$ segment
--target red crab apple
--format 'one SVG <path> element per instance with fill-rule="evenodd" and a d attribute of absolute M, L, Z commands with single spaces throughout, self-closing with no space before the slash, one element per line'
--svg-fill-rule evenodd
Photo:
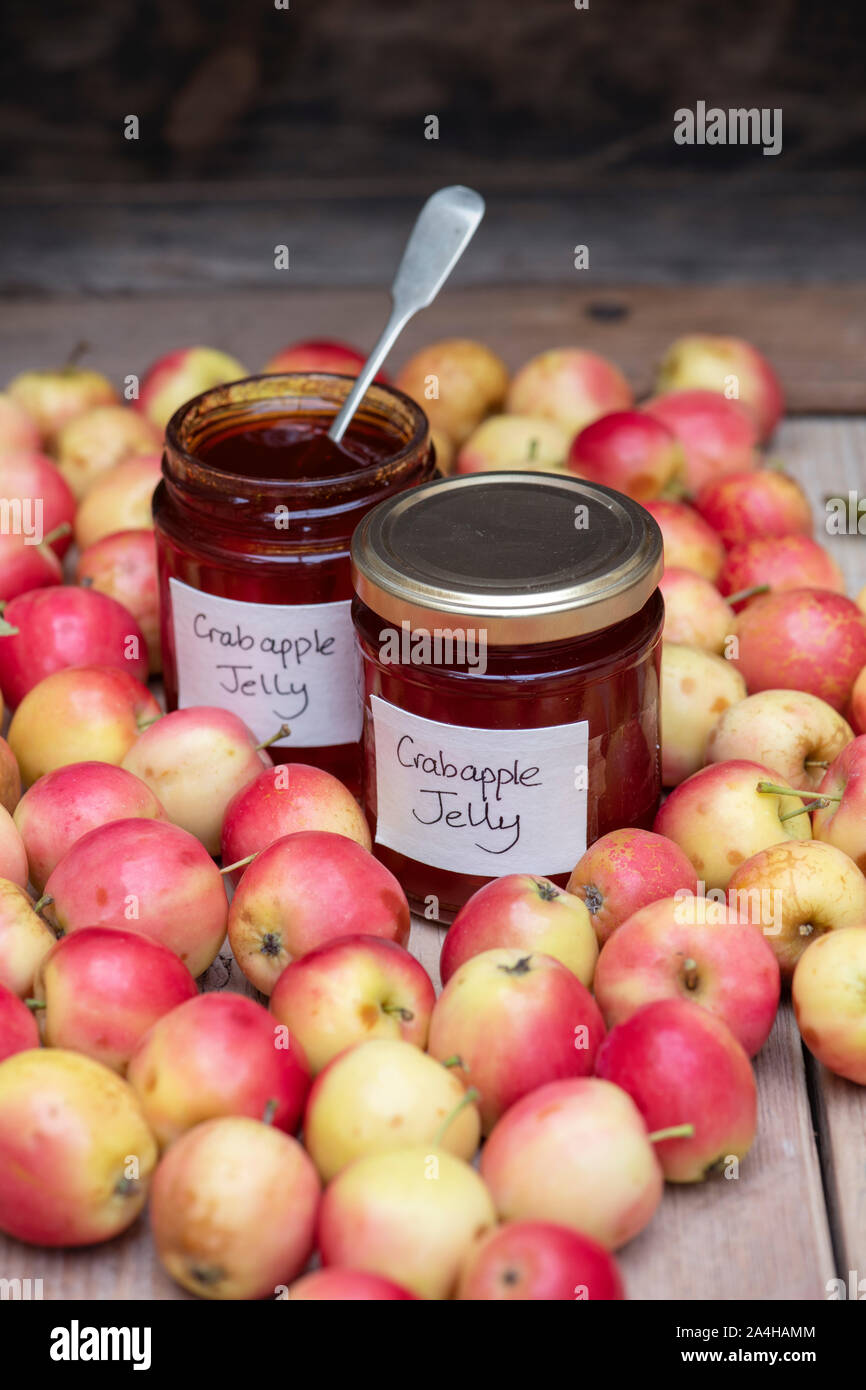
<path fill-rule="evenodd" d="M 141 932 L 175 951 L 195 978 L 212 964 L 224 940 L 228 905 L 221 875 L 200 842 L 179 827 L 153 819 L 122 819 L 102 825 L 77 839 L 50 875 L 44 888 L 51 901 L 44 908 L 49 922 L 65 934 L 89 926 L 125 927 Z"/>
<path fill-rule="evenodd" d="M 600 1243 L 606 1250 L 616 1250 L 647 1226 L 660 1202 L 663 1190 L 663 1173 L 644 1121 L 630 1096 L 619 1087 L 593 1076 L 552 1082 L 526 1095 L 502 1117 L 482 1149 L 481 1172 L 502 1221 L 546 1221 L 563 1225 Z"/>
<path fill-rule="evenodd" d="M 748 1055 L 725 1022 L 689 1000 L 673 998 L 647 1003 L 609 1033 L 596 1058 L 596 1075 L 621 1087 L 633 1098 L 650 1131 L 658 1132 L 690 1124 L 693 1134 L 661 1139 L 654 1145 L 667 1181 L 695 1183 L 746 1155 L 754 1139 L 757 1122 L 757 1088 Z"/>
<path fill-rule="evenodd" d="M 57 436 L 56 447 L 58 468 L 79 502 L 97 479 L 113 466 L 130 456 L 144 453 L 158 448 L 161 441 L 160 431 L 140 414 L 127 406 L 103 405 L 78 416 L 64 425 Z"/>
<path fill-rule="evenodd" d="M 665 603 L 664 640 L 722 655 L 735 627 L 735 611 L 709 580 L 693 571 L 675 566 L 667 566 L 659 585 Z"/>
<path fill-rule="evenodd" d="M 745 698 L 746 686 L 742 677 L 728 660 L 707 651 L 666 641 L 663 648 L 661 672 L 662 780 L 666 787 L 676 786 L 701 768 L 707 760 L 708 741 L 721 716 Z"/>
<path fill-rule="evenodd" d="M 15 1053 L 40 1047 L 39 1027 L 31 1010 L 11 989 L 0 983 L 0 1063 Z"/>
<path fill-rule="evenodd" d="M 754 589 L 766 588 L 776 593 L 793 589 L 824 589 L 844 594 L 845 582 L 841 569 L 825 549 L 807 535 L 788 536 L 752 539 L 734 544 L 728 552 L 717 582 L 722 595 L 733 596 Z M 755 600 L 755 595 L 739 599 L 732 597 L 731 602 L 738 611 Z"/>
<path fill-rule="evenodd" d="M 55 943 L 55 936 L 42 917 L 37 914 L 31 901 L 23 887 L 0 877 L 0 983 L 22 999 L 32 995 L 34 981 L 41 961 Z"/>
<path fill-rule="evenodd" d="M 638 828 L 623 828 L 604 835 L 589 847 L 576 866 L 569 881 L 568 891 L 582 899 L 589 911 L 598 942 L 602 946 L 624 921 L 646 905 L 679 892 L 698 894 L 697 875 L 688 857 L 675 843 L 661 835 Z"/>
<path fill-rule="evenodd" d="M 28 692 L 46 677 L 67 667 L 96 666 L 118 668 L 139 681 L 146 681 L 148 673 L 147 649 L 143 633 L 132 615 L 115 600 L 86 588 L 75 586 L 38 588 L 12 600 L 5 606 L 0 639 L 0 685 L 10 706 L 17 706 Z"/>
<path fill-rule="evenodd" d="M 502 408 L 508 384 L 508 372 L 502 360 L 482 343 L 467 339 L 448 339 L 431 343 L 414 355 L 402 368 L 396 377 L 396 385 L 418 403 L 424 411 L 432 428 L 444 432 L 458 447 L 467 439 L 486 416 Z M 547 413 L 517 409 L 516 413 Z"/>
<path fill-rule="evenodd" d="M 139 1040 L 158 1019 L 198 993 L 188 969 L 171 950 L 143 934 L 114 927 L 86 927 L 58 940 L 41 963 L 34 987 L 34 997 L 40 1001 L 45 1045 L 82 1052 L 123 1075 Z"/>
<path fill-rule="evenodd" d="M 314 1269 L 290 1286 L 287 1296 L 290 1301 L 354 1301 L 413 1300 L 417 1297 L 392 1281 L 364 1271 L 338 1268 Z"/>
<path fill-rule="evenodd" d="M 3 603 L 34 590 L 61 584 L 63 579 L 61 562 L 50 544 L 50 535 L 45 541 L 31 543 L 21 534 L 13 532 L 0 532 L 0 599 Z"/>
<path fill-rule="evenodd" d="M 763 849 L 787 840 L 810 840 L 811 832 L 808 815 L 798 813 L 784 819 L 788 812 L 802 810 L 805 803 L 795 792 L 788 795 L 758 790 L 761 783 L 775 784 L 777 780 L 771 769 L 743 759 L 709 765 L 680 784 L 664 802 L 656 817 L 654 830 L 674 841 L 686 854 L 707 889 L 725 888 L 735 869 Z"/>
<path fill-rule="evenodd" d="M 19 1051 L 0 1065 L 0 1231 L 30 1244 L 55 1247 L 83 1246 L 109 1240 L 129 1227 L 143 1209 L 157 1148 L 132 1087 L 108 1068 L 78 1053 L 54 1048 Z"/>
<path fill-rule="evenodd" d="M 750 693 L 783 687 L 807 692 L 822 699 L 840 711 L 845 708 L 856 678 L 866 662 L 866 617 L 850 599 L 830 591 L 805 588 L 770 594 L 756 599 L 737 618 L 738 655 L 733 657 Z"/>
<path fill-rule="evenodd" d="M 866 925 L 866 879 L 849 856 L 833 845 L 816 839 L 801 843 L 788 842 L 771 846 L 755 854 L 735 871 L 728 884 L 729 900 L 734 908 L 762 930 L 777 958 L 784 982 L 790 980 L 798 960 L 812 939 L 843 927 Z"/>
<path fill-rule="evenodd" d="M 792 983 L 792 1000 L 798 1025 L 804 1042 L 815 1057 L 834 1073 L 860 1085 L 866 1085 L 866 1015 L 862 1003 L 866 972 L 866 918 L 863 925 L 841 928 L 819 938 L 807 946 L 796 967 Z"/>
<path fill-rule="evenodd" d="M 65 554 L 71 542 L 76 508 L 76 501 L 67 483 L 52 459 L 38 452 L 20 452 L 4 455 L 0 443 L 0 496 L 10 500 L 18 499 L 22 506 L 22 516 L 26 517 L 28 507 L 40 509 L 42 537 L 53 537 L 49 543 L 60 558 Z"/>
<path fill-rule="evenodd" d="M 458 453 L 454 471 L 458 474 L 469 474 L 494 470 L 512 469 L 522 471 L 562 471 L 569 445 L 569 433 L 557 422 L 540 417 L 521 415 L 495 415 L 482 422 L 464 443 Z"/>
<path fill-rule="evenodd" d="M 270 998 L 270 1013 L 298 1039 L 314 1075 L 346 1048 L 373 1038 L 399 1039 L 422 1049 L 426 1046 L 430 1017 L 435 999 L 434 986 L 423 966 L 395 941 L 357 933 L 330 941 L 289 964 L 278 977 Z"/>
<path fill-rule="evenodd" d="M 117 392 L 104 375 L 71 363 L 58 369 L 27 371 L 16 376 L 6 388 L 7 393 L 36 423 L 43 442 L 53 443 L 60 429 L 69 421 L 93 408 L 118 402 Z"/>
<path fill-rule="evenodd" d="M 239 380 L 249 375 L 247 369 L 236 359 L 219 350 L 197 346 L 173 351 L 160 358 L 149 367 L 142 380 L 136 407 L 159 431 L 163 430 L 176 410 L 192 398 L 223 383 Z"/>
<path fill-rule="evenodd" d="M 866 873 L 866 736 L 861 735 L 850 742 L 836 756 L 818 785 L 816 796 L 829 798 L 827 803 L 818 806 L 813 815 L 812 831 L 814 838 L 833 845 L 847 854 L 862 872 Z"/>
<path fill-rule="evenodd" d="M 813 791 L 819 786 L 829 763 L 852 741 L 853 731 L 839 713 L 824 701 L 803 692 L 783 689 L 761 691 L 724 710 L 710 734 L 706 748 L 707 763 L 746 759 L 771 767 L 780 780 L 798 790 Z"/>
<path fill-rule="evenodd" d="M 369 851 L 372 843 L 368 824 L 358 803 L 345 786 L 326 771 L 301 763 L 284 764 L 265 770 L 251 783 L 236 793 L 226 809 L 221 838 L 222 859 L 227 866 L 265 849 L 276 840 L 300 831 L 329 831 L 353 840 Z M 232 873 L 232 881 L 238 884 L 244 869 Z M 336 935 L 341 935 L 354 928 L 343 927 Z"/>
<path fill-rule="evenodd" d="M 633 394 L 628 382 L 618 367 L 599 355 L 579 348 L 561 348 L 546 351 L 528 361 L 513 378 L 507 395 L 507 408 L 510 413 L 538 415 L 553 419 L 573 434 L 600 417 L 615 411 L 629 410 L 633 403 Z"/>
<path fill-rule="evenodd" d="M 269 359 L 262 369 L 263 374 L 274 374 L 323 372 L 344 375 L 357 376 L 366 359 L 361 352 L 347 344 L 334 340 L 310 340 L 296 342 L 282 349 Z M 381 370 L 374 380 L 387 384 L 388 378 Z"/>
<path fill-rule="evenodd" d="M 641 502 L 654 499 L 681 483 L 684 470 L 683 446 L 663 423 L 638 410 L 623 410 L 604 415 L 583 428 L 573 440 L 568 456 L 567 469 L 578 476 L 613 488 Z"/>
<path fill-rule="evenodd" d="M 150 674 L 158 673 L 162 666 L 160 639 L 159 604 L 155 538 L 152 530 L 138 529 L 118 532 L 102 538 L 80 554 L 75 573 L 76 583 L 108 596 L 121 604 L 138 622 L 146 642 Z"/>
<path fill-rule="evenodd" d="M 161 454 L 145 453 L 131 456 L 105 471 L 93 484 L 77 511 L 75 519 L 75 539 L 80 550 L 85 551 L 107 537 L 123 531 L 153 529 L 152 505 L 153 495 L 161 477 Z"/>
<path fill-rule="evenodd" d="M 440 959 L 440 971 L 443 984 L 447 983 L 458 968 L 471 958 L 487 950 L 498 948 L 514 948 L 527 952 L 538 951 L 559 960 L 587 987 L 591 987 L 598 949 L 588 907 L 570 890 L 566 893 L 546 878 L 525 874 L 509 874 L 488 883 L 471 896 L 458 913 L 445 938 Z"/>
<path fill-rule="evenodd" d="M 718 537 L 695 510 L 685 502 L 658 499 L 644 504 L 661 529 L 663 537 L 665 566 L 688 569 L 715 583 L 724 561 L 724 548 Z"/>
<path fill-rule="evenodd" d="M 454 1071 L 481 1093 L 479 1103 L 484 1133 L 488 1134 L 501 1115 L 519 1099 L 549 1081 L 590 1074 L 605 1030 L 600 1012 L 586 987 L 563 964 L 546 955 L 513 949 L 489 950 L 469 959 L 453 974 L 432 1011 L 428 1044 L 429 1053 L 441 1061 L 458 1058 Z"/>
<path fill-rule="evenodd" d="M 0 391 L 0 456 L 19 454 L 39 450 L 41 439 L 39 427 L 23 406 L 5 391 Z"/>
<path fill-rule="evenodd" d="M 158 1019 L 140 1041 L 129 1062 L 128 1075 L 161 1148 L 202 1121 L 226 1115 L 243 1115 L 260 1119 L 268 1112 L 275 1127 L 290 1133 L 296 1129 L 309 1088 L 310 1073 L 300 1048 L 285 1029 L 280 1029 L 260 1003 L 236 993 L 206 993 L 189 999 Z"/>
<path fill-rule="evenodd" d="M 751 540 L 792 535 L 811 535 L 813 527 L 811 504 L 799 484 L 792 478 L 774 468 L 763 468 L 731 473 L 707 481 L 694 499 L 694 507 L 727 547 Z"/>
<path fill-rule="evenodd" d="M 720 475 L 753 467 L 756 461 L 757 430 L 751 415 L 740 403 L 714 391 L 696 389 L 673 391 L 656 396 L 641 406 L 649 415 L 668 427 L 681 443 L 685 454 L 684 480 L 690 491 L 695 492 L 710 479 Z"/>
<path fill-rule="evenodd" d="M 0 807 L 0 879 L 5 879 L 23 888 L 27 885 L 29 875 L 26 851 L 19 832 L 11 816 L 5 807 Z"/>
<path fill-rule="evenodd" d="M 866 734 L 866 667 L 865 665 L 853 683 L 848 709 L 849 719 L 856 734 Z"/>
<path fill-rule="evenodd" d="M 310 1092 L 303 1123 L 305 1146 L 324 1182 L 328 1182 L 351 1163 L 369 1154 L 386 1152 L 409 1145 L 437 1144 L 445 1151 L 470 1162 L 478 1149 L 481 1130 L 479 1111 L 456 1073 L 408 1042 L 380 1037 L 349 1048 L 331 1061 L 317 1077 Z"/>
<path fill-rule="evenodd" d="M 757 425 L 760 439 L 765 440 L 772 434 L 784 410 L 784 399 L 779 379 L 767 359 L 750 342 L 731 336 L 698 333 L 684 335 L 676 340 L 665 353 L 659 368 L 656 384 L 658 392 L 704 389 L 726 395 L 730 392 L 752 415 Z"/>
<path fill-rule="evenodd" d="M 16 807 L 13 818 L 26 850 L 32 883 L 41 892 L 51 873 L 73 844 L 87 832 L 112 821 L 138 817 L 157 820 L 166 820 L 164 809 L 150 788 L 124 769 L 108 763 L 92 761 L 68 764 L 39 778 L 24 795 Z"/>
<path fill-rule="evenodd" d="M 173 1280 L 194 1294 L 216 1300 L 263 1299 L 286 1287 L 301 1271 L 312 1249 L 320 1191 L 315 1169 L 299 1143 L 287 1134 L 252 1118 L 228 1117 L 205 1122 L 179 1137 L 160 1161 L 153 1180 L 149 1210 L 151 1228 L 159 1259 Z"/>
<path fill-rule="evenodd" d="M 495 1224 L 496 1215 L 489 1191 L 473 1168 L 443 1149 L 428 1144 L 367 1155 L 350 1164 L 328 1185 L 320 1205 L 318 1239 L 323 1265 L 360 1268 L 389 1279 L 422 1298 L 439 1300 L 453 1297 L 463 1261 L 474 1239 Z"/>
<path fill-rule="evenodd" d="M 685 892 L 649 903 L 624 921 L 602 949 L 595 984 L 596 1000 L 609 1028 L 621 1024 L 645 1004 L 662 999 L 685 999 L 700 1006 L 726 1023 L 750 1057 L 758 1052 L 769 1035 L 778 1009 L 781 973 L 771 948 L 746 917 L 742 918 L 726 904 Z"/>
<path fill-rule="evenodd" d="M 212 856 L 219 854 L 221 830 L 227 806 L 235 794 L 254 781 L 264 768 L 272 767 L 271 758 L 242 720 L 232 713 L 216 707 L 194 706 L 167 714 L 144 730 L 125 756 L 122 766 L 145 782 L 159 796 L 169 819 L 197 837 Z"/>
<path fill-rule="evenodd" d="M 572 1301 L 623 1300 L 625 1295 L 619 1271 L 611 1254 L 595 1241 L 566 1227 L 543 1221 L 514 1221 L 486 1233 L 470 1250 L 464 1263 L 456 1297 L 462 1301 Z"/>
<path fill-rule="evenodd" d="M 16 757 L 25 783 L 31 784 L 44 775 L 68 764 L 94 760 L 119 764 L 143 727 L 162 713 L 151 692 L 129 673 L 106 666 L 81 666 L 58 671 L 48 676 L 25 695 L 10 724 L 9 745 Z"/>
<path fill-rule="evenodd" d="M 21 796 L 21 778 L 17 760 L 6 740 L 0 737 L 0 805 L 12 814 Z M 0 707 L 0 718 L 2 718 L 2 707 Z"/>

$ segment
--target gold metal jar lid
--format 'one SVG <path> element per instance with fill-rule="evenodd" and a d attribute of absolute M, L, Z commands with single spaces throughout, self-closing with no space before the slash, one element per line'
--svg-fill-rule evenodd
<path fill-rule="evenodd" d="M 606 487 L 565 475 L 502 471 L 442 479 L 422 485 L 381 502 L 358 524 L 352 542 L 352 576 L 359 598 L 379 616 L 397 626 L 407 621 L 412 629 L 460 625 L 482 629 L 491 645 L 518 645 L 558 641 L 598 631 L 638 613 L 657 587 L 663 569 L 661 532 L 652 516 L 638 503 Z"/>

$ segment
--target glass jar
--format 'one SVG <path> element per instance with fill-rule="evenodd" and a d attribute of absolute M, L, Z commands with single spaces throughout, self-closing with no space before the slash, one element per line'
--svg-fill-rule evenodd
<path fill-rule="evenodd" d="M 233 711 L 264 741 L 287 723 L 290 733 L 270 748 L 277 761 L 304 761 L 322 767 L 358 791 L 362 719 L 356 646 L 351 621 L 350 538 L 357 523 L 377 502 L 434 476 L 435 463 L 425 414 L 402 391 L 372 385 L 339 447 L 325 435 L 354 381 L 346 376 L 297 374 L 253 378 L 212 389 L 183 406 L 167 425 L 162 480 L 153 498 L 160 586 L 164 681 L 168 708 L 208 703 Z"/>
<path fill-rule="evenodd" d="M 662 534 L 645 508 L 609 489 L 564 475 L 499 472 L 437 481 L 381 504 L 363 520 L 353 539 L 354 619 L 362 661 L 365 708 L 365 807 L 374 829 L 376 854 L 399 878 L 413 906 L 430 918 L 447 921 L 489 879 L 517 871 L 544 875 L 563 885 L 588 844 L 615 827 L 652 825 L 661 791 L 658 710 L 663 603 L 657 586 L 662 570 Z"/>

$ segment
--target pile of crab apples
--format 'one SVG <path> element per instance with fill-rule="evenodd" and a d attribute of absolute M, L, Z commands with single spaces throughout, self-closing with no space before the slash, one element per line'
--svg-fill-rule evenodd
<path fill-rule="evenodd" d="M 789 989 L 804 1042 L 819 1061 L 851 1082 L 866 1083 L 866 601 L 846 598 L 840 569 L 815 539 L 804 492 L 760 454 L 783 412 L 782 392 L 766 360 L 741 339 L 683 337 L 664 357 L 654 397 L 636 408 L 628 382 L 613 364 L 580 348 L 541 353 L 511 377 L 498 355 L 468 339 L 432 344 L 405 365 L 396 382 L 428 410 L 441 470 L 508 468 L 567 472 L 614 487 L 646 505 L 663 530 L 665 619 L 661 687 L 664 800 L 653 828 L 622 827 L 589 846 L 564 887 L 530 873 L 493 879 L 467 902 L 443 939 L 438 984 L 409 949 L 410 911 L 399 882 L 373 855 L 369 826 L 355 798 L 331 775 L 310 765 L 278 763 L 234 713 L 198 706 L 165 714 L 147 682 L 160 668 L 159 615 L 150 501 L 159 473 L 159 435 L 172 411 L 192 394 L 246 372 L 233 357 L 202 347 L 169 354 L 143 376 L 137 401 L 123 405 L 107 378 L 77 366 L 20 375 L 0 397 L 0 491 L 18 528 L 0 536 L 0 689 L 12 719 L 0 744 L 0 1232 L 32 1245 L 74 1247 L 109 1241 L 145 1212 L 162 1266 L 182 1287 L 208 1299 L 623 1299 L 616 1252 L 653 1222 L 667 1183 L 714 1183 L 750 1171 L 757 1120 L 756 1057 Z M 341 343 L 305 342 L 279 352 L 265 369 L 357 372 L 361 355 Z"/>

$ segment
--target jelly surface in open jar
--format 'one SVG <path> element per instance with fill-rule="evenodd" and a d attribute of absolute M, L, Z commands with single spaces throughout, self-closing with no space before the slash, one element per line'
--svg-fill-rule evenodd
<path fill-rule="evenodd" d="M 587 845 L 609 830 L 627 825 L 650 826 L 659 802 L 658 682 L 663 603 L 656 587 L 661 567 L 661 535 L 644 509 L 607 489 L 551 475 L 490 474 L 426 485 L 406 500 L 383 504 L 360 526 L 352 548 L 357 596 L 353 611 L 362 657 L 365 700 L 365 807 L 375 828 L 376 854 L 393 870 L 417 910 L 447 921 L 482 884 L 507 872 L 531 872 L 563 884 Z"/>
<path fill-rule="evenodd" d="M 351 583 L 348 548 L 355 525 L 379 500 L 430 478 L 435 467 L 425 416 L 415 404 L 395 389 L 373 385 L 340 446 L 327 439 L 326 432 L 351 387 L 352 379 L 321 374 L 253 378 L 208 392 L 183 407 L 168 425 L 162 479 L 154 500 L 160 587 L 164 675 L 168 707 L 209 704 L 232 710 L 264 741 L 286 723 L 291 732 L 270 750 L 277 761 L 305 761 L 329 770 L 355 790 L 359 787 L 362 716 L 358 684 L 358 659 L 350 615 Z"/>

